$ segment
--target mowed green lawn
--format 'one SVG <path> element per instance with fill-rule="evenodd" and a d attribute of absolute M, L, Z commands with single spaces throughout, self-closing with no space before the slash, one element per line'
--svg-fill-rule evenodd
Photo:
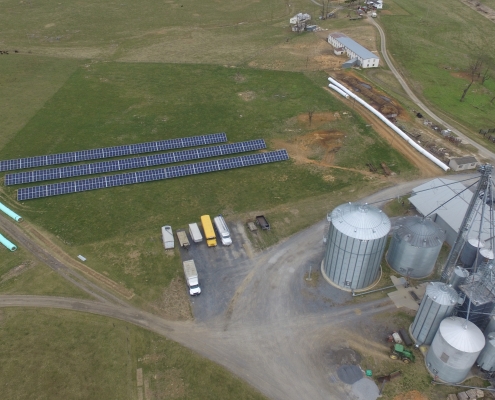
<path fill-rule="evenodd" d="M 139 389 L 144 395 L 144 386 L 148 386 L 148 393 L 152 398 L 199 399 L 264 399 L 265 397 L 221 367 L 201 357 L 172 341 L 129 324 L 103 317 L 60 310 L 28 309 L 0 309 L 0 376 L 1 398 L 6 400 L 21 399 L 57 400 L 96 399 L 114 400 L 137 399 Z M 143 369 L 143 381 L 138 389 L 137 368 Z"/>
<path fill-rule="evenodd" d="M 309 109 L 332 112 L 345 110 L 343 105 L 322 89 L 326 82 L 326 75 L 309 79 L 302 73 L 275 72 L 202 65 L 139 64 L 88 62 L 77 68 L 67 81 L 0 152 L 0 159 L 5 159 L 188 136 L 225 131 L 230 142 L 263 138 L 273 150 L 272 139 L 291 140 L 313 128 L 297 123 L 297 116 L 306 114 Z M 292 160 L 274 164 L 55 197 L 18 203 L 15 199 L 17 187 L 2 187 L 0 197 L 23 216 L 55 236 L 68 253 L 75 257 L 82 253 L 87 259 L 87 265 L 123 284 L 148 300 L 154 300 L 173 277 L 180 273 L 181 265 L 178 253 L 173 257 L 165 256 L 160 237 L 160 227 L 168 223 L 175 229 L 199 220 L 200 215 L 223 213 L 229 219 L 253 210 L 287 209 L 288 205 L 318 197 L 323 209 L 307 218 L 301 212 L 300 223 L 291 223 L 281 237 L 318 221 L 335 201 L 353 201 L 352 192 L 374 187 L 364 177 L 351 171 L 331 169 L 332 179 L 324 179 L 329 170 L 295 164 Z M 412 172 L 413 168 L 357 116 L 328 123 L 320 128 L 340 130 L 346 134 L 336 160 L 341 166 L 365 169 L 368 161 L 384 161 L 398 172 Z M 248 102 L 238 94 L 252 92 Z M 328 196 L 328 208 L 321 200 L 321 196 Z M 278 213 L 282 222 L 287 215 Z"/>
<path fill-rule="evenodd" d="M 0 294 L 19 294 L 42 295 L 61 296 L 83 298 L 89 298 L 90 296 L 73 285 L 47 266 L 39 261 L 22 246 L 18 245 L 18 249 L 13 253 L 0 245 Z"/>
<path fill-rule="evenodd" d="M 433 2 L 422 0 L 412 2 L 404 0 L 392 0 L 409 13 L 405 15 L 391 15 L 381 14 L 380 19 L 386 31 L 389 52 L 401 67 L 401 71 L 412 81 L 412 85 L 435 107 L 475 132 L 482 128 L 495 128 L 495 102 L 489 103 L 495 95 L 495 28 L 493 23 L 458 1 L 441 0 Z M 478 82 L 472 85 L 463 103 L 459 101 L 464 89 L 470 81 L 458 73 L 466 71 L 470 63 L 480 55 L 488 59 L 482 70 L 482 73 L 488 65 L 492 78 L 483 86 Z M 478 134 L 472 135 L 486 145 L 490 142 L 481 139 Z"/>

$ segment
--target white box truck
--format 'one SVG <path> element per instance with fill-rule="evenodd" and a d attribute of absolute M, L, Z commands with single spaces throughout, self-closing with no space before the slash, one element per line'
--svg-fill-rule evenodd
<path fill-rule="evenodd" d="M 171 226 L 164 226 L 161 228 L 162 232 L 162 238 L 164 247 L 166 250 L 175 248 L 174 247 L 174 239 L 173 232 Z"/>
<path fill-rule="evenodd" d="M 203 238 L 203 237 L 197 223 L 191 223 L 193 224 L 189 224 L 189 232 L 193 241 L 196 243 L 202 242 Z"/>
<path fill-rule="evenodd" d="M 232 244 L 232 240 L 230 236 L 230 232 L 226 223 L 222 215 L 217 215 L 219 216 L 214 217 L 214 223 L 217 231 L 221 239 L 223 245 L 228 246 Z"/>
<path fill-rule="evenodd" d="M 183 261 L 183 265 L 186 282 L 189 288 L 189 292 L 191 296 L 195 295 L 199 295 L 201 293 L 201 289 L 199 285 L 199 282 L 197 270 L 195 266 L 194 260 Z"/>

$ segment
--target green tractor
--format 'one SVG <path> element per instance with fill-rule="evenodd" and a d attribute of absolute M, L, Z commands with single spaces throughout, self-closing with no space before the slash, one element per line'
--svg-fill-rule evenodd
<path fill-rule="evenodd" d="M 405 348 L 402 344 L 395 344 L 393 348 L 391 355 L 390 353 L 390 358 L 396 360 L 400 359 L 401 360 L 406 364 L 410 363 L 415 361 L 415 357 L 413 353 Z"/>

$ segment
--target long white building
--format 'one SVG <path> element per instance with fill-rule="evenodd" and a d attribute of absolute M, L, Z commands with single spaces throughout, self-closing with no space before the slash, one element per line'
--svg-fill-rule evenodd
<path fill-rule="evenodd" d="M 350 59 L 350 61 L 345 63 L 343 67 L 357 65 L 363 68 L 379 67 L 379 57 L 356 42 L 352 39 L 343 34 L 335 31 L 328 36 L 328 41 L 334 48 L 336 54 L 341 51 L 344 50 Z"/>

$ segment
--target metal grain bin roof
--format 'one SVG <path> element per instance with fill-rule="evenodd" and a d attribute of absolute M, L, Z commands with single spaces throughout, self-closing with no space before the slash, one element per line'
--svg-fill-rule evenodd
<path fill-rule="evenodd" d="M 449 317 L 442 321 L 439 328 L 440 333 L 447 343 L 457 350 L 467 353 L 473 353 L 480 352 L 485 345 L 485 337 L 479 328 L 473 322 L 457 317 Z"/>
<path fill-rule="evenodd" d="M 430 282 L 426 288 L 426 295 L 440 305 L 450 306 L 457 303 L 459 297 L 456 291 L 451 286 L 444 283 L 436 282 Z"/>
<path fill-rule="evenodd" d="M 351 203 L 347 203 L 339 206 L 333 210 L 331 215 L 332 223 L 337 230 L 350 237 L 362 240 L 372 240 L 381 238 L 389 233 L 391 226 L 390 221 L 386 214 L 377 208 L 367 204 Z"/>
<path fill-rule="evenodd" d="M 446 236 L 446 232 L 443 230 L 429 218 L 424 219 L 418 216 L 412 216 L 410 217 L 404 217 L 399 219 L 398 224 L 398 228 L 395 233 L 400 239 L 408 242 L 411 246 L 418 247 L 436 247 L 442 244 L 445 240 Z"/>

